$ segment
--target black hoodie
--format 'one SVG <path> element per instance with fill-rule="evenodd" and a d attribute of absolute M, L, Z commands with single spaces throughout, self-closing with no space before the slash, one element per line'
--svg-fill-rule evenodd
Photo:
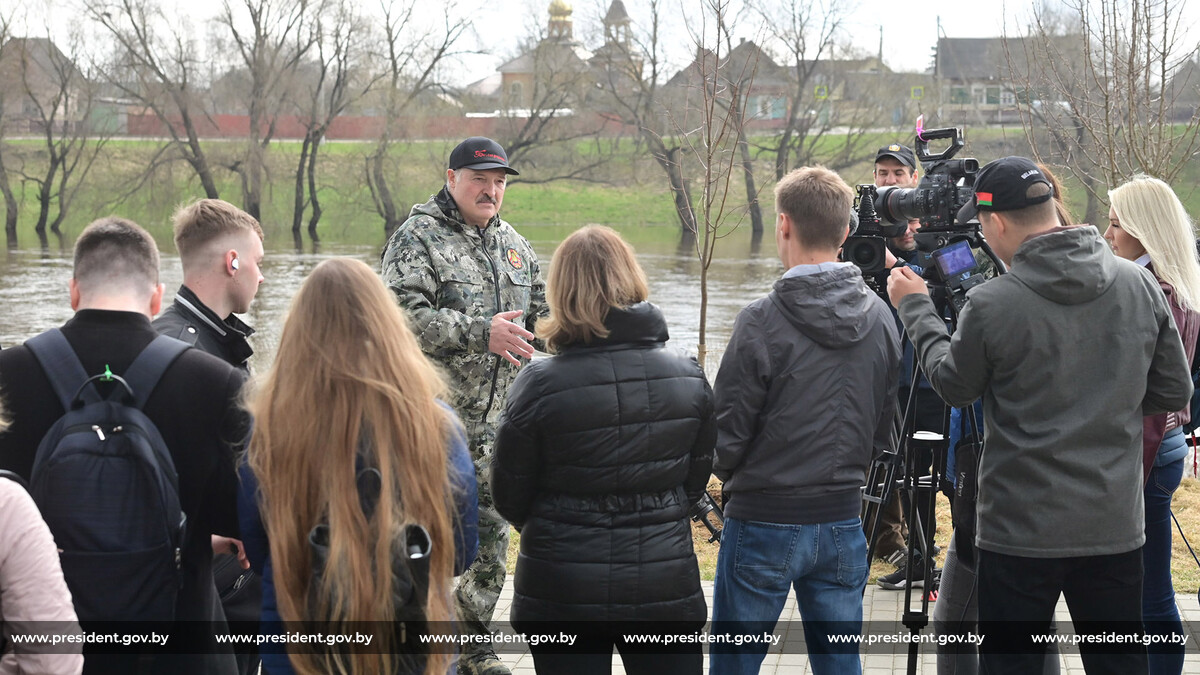
<path fill-rule="evenodd" d="M 861 491 L 873 453 L 892 447 L 900 345 L 896 325 L 886 304 L 867 288 L 857 267 L 844 265 L 832 270 L 778 280 L 771 294 L 750 304 L 738 316 L 714 386 L 719 433 L 714 473 L 725 482 L 726 514 L 742 520 L 796 524 L 834 522 L 858 516 L 861 508 Z"/>

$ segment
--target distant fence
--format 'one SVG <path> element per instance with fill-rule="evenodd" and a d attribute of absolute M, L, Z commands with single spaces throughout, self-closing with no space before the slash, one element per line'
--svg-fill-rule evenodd
<path fill-rule="evenodd" d="M 466 136 L 507 136 L 506 132 L 526 123 L 526 118 L 508 117 L 470 117 L 456 116 L 403 117 L 397 121 L 393 130 L 397 137 L 416 138 L 460 138 Z M 379 138 L 384 130 L 385 118 L 373 116 L 340 116 L 333 120 L 325 136 L 328 140 L 371 140 Z M 194 119 L 197 134 L 202 138 L 247 138 L 250 134 L 250 121 L 247 115 L 210 115 Z M 605 115 L 589 113 L 558 119 L 570 129 L 575 131 L 602 130 L 611 135 L 631 134 L 637 130 Z M 126 133 L 131 136 L 159 137 L 169 135 L 167 127 L 156 115 L 130 113 L 127 117 Z M 306 119 L 292 114 L 274 117 L 274 139 L 303 139 L 306 134 Z M 179 117 L 169 118 L 177 133 L 183 134 L 183 123 Z M 260 132 L 266 133 L 270 121 L 263 121 Z"/>

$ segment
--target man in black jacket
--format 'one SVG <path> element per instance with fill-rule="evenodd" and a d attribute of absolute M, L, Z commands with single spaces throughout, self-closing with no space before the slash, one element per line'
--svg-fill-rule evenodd
<path fill-rule="evenodd" d="M 247 374 L 253 350 L 247 339 L 255 331 L 234 314 L 246 312 L 264 279 L 260 267 L 264 254 L 262 229 L 257 220 L 232 204 L 218 199 L 201 199 L 178 209 L 173 217 L 174 239 L 183 266 L 184 280 L 172 304 L 152 323 L 158 333 L 182 340 L 223 360 Z M 250 569 L 240 541 L 213 534 L 214 579 L 226 620 L 239 622 L 241 630 L 252 633 L 261 611 L 261 580 Z M 238 645 L 239 673 L 250 675 L 258 671 L 257 649 L 252 645 Z"/>
<path fill-rule="evenodd" d="M 859 634 L 862 617 L 861 594 L 868 575 L 866 538 L 860 521 L 861 493 L 872 456 L 893 444 L 900 344 L 895 323 L 885 302 L 868 289 L 857 266 L 836 261 L 838 250 L 846 237 L 853 192 L 835 173 L 822 168 L 800 168 L 789 174 L 776 186 L 776 240 L 786 272 L 769 295 L 748 305 L 738 316 L 714 386 L 718 427 L 714 474 L 724 482 L 725 520 L 714 588 L 713 632 L 762 636 L 773 631 L 790 589 L 795 587 L 814 673 L 858 672 L 858 646 L 832 644 L 830 633 Z M 741 645 L 714 644 L 710 652 L 712 673 L 756 673 L 769 645 L 750 639 Z"/>
<path fill-rule="evenodd" d="M 243 374 L 217 358 L 194 349 L 182 353 L 165 372 L 143 409 L 162 435 L 176 466 L 181 507 L 189 523 L 181 557 L 181 586 L 177 594 L 176 619 L 179 623 L 220 621 L 212 580 L 210 535 L 214 533 L 237 537 L 236 492 L 233 451 L 244 443 L 249 424 L 246 414 L 237 403 Z M 152 237 L 136 224 L 120 218 L 106 218 L 89 225 L 77 239 L 69 298 L 76 315 L 60 328 L 88 373 L 124 372 L 141 351 L 157 336 L 149 320 L 161 307 L 163 288 L 158 281 L 158 253 Z M 65 411 L 37 360 L 25 346 L 17 346 L 0 352 L 0 397 L 12 426 L 0 436 L 0 466 L 29 480 L 36 450 L 43 436 Z M 236 672 L 232 654 L 218 654 L 215 644 L 209 654 L 160 657 L 154 663 L 154 671 L 174 675 Z M 88 657 L 84 672 L 134 672 L 130 669 Z M 209 625 L 192 623 L 191 630 Z"/>
<path fill-rule="evenodd" d="M 256 219 L 228 202 L 216 199 L 202 199 L 179 209 L 173 217 L 175 243 L 183 264 L 184 280 L 173 303 L 153 324 L 159 333 L 182 340 L 220 358 L 249 374 L 248 361 L 253 351 L 246 339 L 255 331 L 234 315 L 247 312 L 263 279 L 260 267 L 264 254 L 262 228 Z"/>

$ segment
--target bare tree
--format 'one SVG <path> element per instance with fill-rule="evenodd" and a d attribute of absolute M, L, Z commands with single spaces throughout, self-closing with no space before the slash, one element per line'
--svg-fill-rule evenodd
<path fill-rule="evenodd" d="M 297 103 L 305 133 L 296 170 L 292 231 L 297 249 L 302 247 L 301 229 L 306 210 L 312 207 L 307 229 L 312 242 L 320 241 L 316 230 L 322 214 L 316 177 L 317 158 L 321 144 L 334 121 L 354 101 L 361 97 L 372 84 L 371 80 L 355 82 L 365 44 L 365 24 L 350 3 L 340 0 L 318 13 L 313 27 L 318 36 L 315 44 L 316 58 L 303 64 L 299 69 L 298 85 L 294 87 L 300 99 Z"/>
<path fill-rule="evenodd" d="M 261 219 L 267 150 L 275 133 L 278 116 L 298 65 L 317 41 L 317 33 L 308 27 L 310 2 L 306 0 L 243 0 L 238 4 L 225 0 L 218 21 L 227 32 L 239 61 L 238 66 L 245 69 L 249 135 L 243 156 L 228 167 L 240 177 L 244 210 L 257 219 Z"/>
<path fill-rule="evenodd" d="M 384 221 L 384 231 L 388 236 L 407 218 L 407 210 L 396 200 L 394 178 L 389 178 L 388 153 L 403 131 L 400 127 L 402 115 L 419 96 L 438 88 L 438 70 L 454 52 L 455 46 L 469 26 L 468 20 L 454 18 L 447 7 L 440 26 L 423 28 L 413 19 L 418 0 L 383 0 L 382 53 L 383 70 L 381 77 L 384 116 L 380 132 L 373 151 L 365 158 L 365 174 L 376 211 Z"/>
<path fill-rule="evenodd" d="M 686 126 L 677 128 L 685 144 L 687 161 L 680 166 L 684 176 L 693 172 L 701 188 L 697 222 L 698 227 L 695 249 L 700 265 L 700 304 L 698 334 L 698 358 L 703 365 L 707 356 L 706 332 L 708 295 L 708 273 L 715 256 L 717 244 L 743 222 L 750 211 L 750 204 L 757 204 L 757 194 L 748 193 L 747 205 L 730 200 L 737 174 L 744 171 L 742 151 L 746 106 L 758 64 L 753 58 L 732 59 L 732 0 L 703 0 L 703 10 L 698 25 L 688 27 L 699 56 L 692 65 L 695 85 L 688 88 L 689 100 L 684 105 L 682 121 L 677 111 L 671 116 L 675 124 L 690 121 Z"/>
<path fill-rule="evenodd" d="M 525 40 L 516 59 L 533 77 L 515 92 L 502 92 L 503 103 L 501 132 L 498 139 L 506 150 L 511 163 L 531 168 L 512 182 L 545 183 L 563 180 L 602 182 L 598 172 L 611 158 L 616 141 L 604 142 L 604 134 L 607 126 L 618 127 L 617 123 L 596 122 L 592 100 L 595 80 L 591 65 L 577 51 L 572 36 L 550 35 L 540 28 Z M 587 141 L 592 152 L 580 152 L 580 146 Z"/>
<path fill-rule="evenodd" d="M 772 143 L 762 146 L 774 155 L 776 180 L 781 179 L 792 167 L 811 163 L 817 142 L 832 128 L 832 115 L 820 115 L 819 109 L 827 99 L 817 93 L 819 68 L 834 55 L 836 37 L 848 17 L 850 8 L 844 0 L 824 0 L 817 2 L 790 0 L 781 4 L 771 0 L 754 0 L 752 7 L 761 17 L 771 36 L 773 44 L 782 52 L 790 70 L 792 90 L 788 97 L 786 117 L 779 136 Z"/>
<path fill-rule="evenodd" d="M 0 59 L 16 63 L 20 73 L 20 94 L 27 110 L 32 112 L 32 128 L 40 135 L 46 154 L 45 165 L 38 161 L 32 168 L 28 163 L 21 170 L 22 180 L 35 186 L 39 210 L 35 230 L 44 247 L 47 243 L 46 228 L 61 237 L 61 224 L 69 211 L 72 201 L 101 151 L 106 139 L 90 137 L 88 120 L 95 100 L 95 89 L 70 56 L 63 52 L 48 38 L 10 39 L 5 45 Z M 78 39 L 76 35 L 71 53 L 77 53 Z"/>
<path fill-rule="evenodd" d="M 1170 87 L 1171 79 L 1197 51 L 1187 46 L 1181 22 L 1183 3 L 1170 0 L 1067 0 L 1062 14 L 1043 6 L 1035 9 L 1029 33 L 1023 40 L 1009 42 L 1009 64 L 1026 134 L 1037 160 L 1065 167 L 1080 180 L 1088 194 L 1086 222 L 1102 222 L 1106 187 L 1113 186 L 1137 172 L 1146 172 L 1171 183 L 1192 159 L 1200 143 L 1200 111 L 1194 109 L 1182 120 L 1173 119 L 1179 90 Z M 1043 132 L 1050 138 L 1052 151 L 1046 151 Z"/>
<path fill-rule="evenodd" d="M 216 199 L 219 195 L 210 160 L 200 140 L 198 126 L 207 116 L 197 93 L 204 61 L 193 38 L 191 26 L 178 16 L 167 17 L 158 0 L 87 0 L 85 7 L 87 16 L 104 28 L 115 39 L 115 52 L 110 63 L 97 65 L 104 73 L 104 79 L 124 96 L 139 103 L 154 116 L 169 140 L 151 159 L 146 170 L 129 193 L 140 189 L 160 164 L 183 159 L 199 179 L 206 197 Z"/>
<path fill-rule="evenodd" d="M 694 236 L 699 230 L 689 187 L 682 172 L 681 159 L 684 148 L 679 139 L 669 136 L 667 118 L 663 113 L 662 83 L 665 64 L 663 37 L 660 33 L 663 8 L 662 0 L 649 0 L 649 25 L 642 35 L 632 35 L 629 45 L 618 43 L 605 54 L 605 60 L 599 65 L 601 72 L 601 86 L 606 95 L 602 109 L 626 124 L 637 129 L 640 141 L 644 143 L 667 180 L 684 236 Z"/>

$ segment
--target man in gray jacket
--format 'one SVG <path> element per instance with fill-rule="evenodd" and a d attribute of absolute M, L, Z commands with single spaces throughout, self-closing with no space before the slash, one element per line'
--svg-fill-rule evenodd
<path fill-rule="evenodd" d="M 714 472 L 724 483 L 726 517 L 714 588 L 713 633 L 762 634 L 772 632 L 790 590 L 794 587 L 815 674 L 859 672 L 858 646 L 832 643 L 828 635 L 861 633 L 862 593 L 868 572 L 866 540 L 859 517 L 868 464 L 875 453 L 892 447 L 900 351 L 897 327 L 885 302 L 867 288 L 858 267 L 837 261 L 838 250 L 848 234 L 847 217 L 854 193 L 835 173 L 819 167 L 796 169 L 776 185 L 776 240 L 786 272 L 769 295 L 748 305 L 738 316 L 714 387 L 718 430 Z M 766 643 L 748 641 L 741 645 L 714 644 L 711 649 L 711 673 L 757 673 L 767 649 Z"/>
<path fill-rule="evenodd" d="M 978 215 L 985 238 L 1011 271 L 972 290 L 953 336 L 947 334 L 922 281 L 907 269 L 892 270 L 888 289 L 932 387 L 952 406 L 966 406 L 982 396 L 985 422 L 985 447 L 979 467 L 977 525 L 979 616 L 986 638 L 981 647 L 984 670 L 990 674 L 1040 672 L 1044 645 L 1032 644 L 1030 635 L 1046 633 L 1060 592 L 1065 595 L 1077 633 L 1140 632 L 1143 525 L 1141 438 L 1142 416 L 1186 407 L 1192 391 L 1186 357 L 1164 296 L 1154 278 L 1141 267 L 1115 257 L 1093 226 L 1059 227 L 1050 184 L 1031 160 L 1010 156 L 987 164 L 976 176 L 974 199 L 959 212 L 960 223 Z M 1124 643 L 1100 656 L 1092 644 L 1080 646 L 1087 673 L 1146 673 L 1145 648 Z"/>

